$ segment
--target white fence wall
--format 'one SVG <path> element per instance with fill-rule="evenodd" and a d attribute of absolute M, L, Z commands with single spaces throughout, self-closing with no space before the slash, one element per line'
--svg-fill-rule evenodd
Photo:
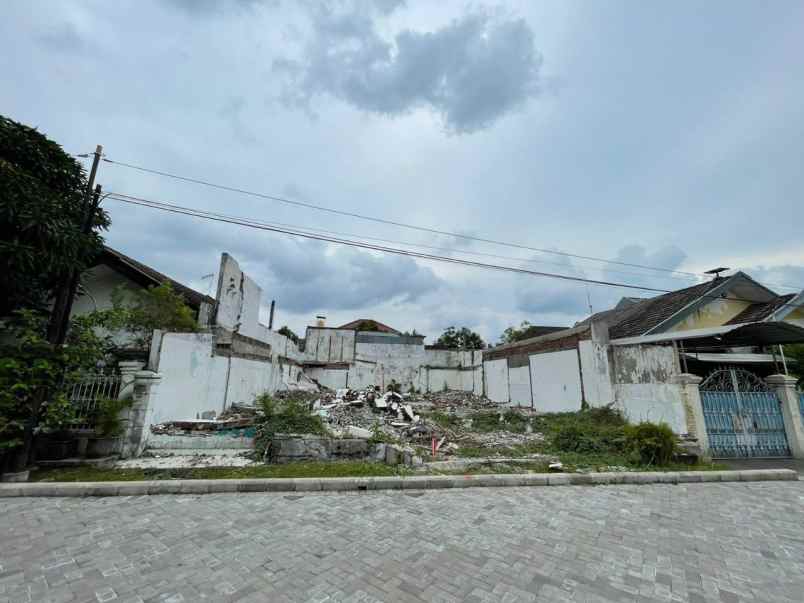
<path fill-rule="evenodd" d="M 573 349 L 530 356 L 530 366 L 533 395 L 533 407 L 537 410 L 543 412 L 563 412 L 580 410 L 582 397 L 577 351 Z"/>
<path fill-rule="evenodd" d="M 510 401 L 511 405 L 531 407 L 532 403 L 532 395 L 530 369 L 527 363 L 521 366 L 513 366 L 509 363 L 508 370 Z"/>
<path fill-rule="evenodd" d="M 507 359 L 499 359 L 488 361 L 483 363 L 484 377 L 486 388 L 486 396 L 493 401 L 500 403 L 508 403 L 510 400 L 508 382 L 508 364 Z"/>

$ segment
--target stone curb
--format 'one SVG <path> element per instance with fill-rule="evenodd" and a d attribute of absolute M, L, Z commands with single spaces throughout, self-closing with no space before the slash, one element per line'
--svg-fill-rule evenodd
<path fill-rule="evenodd" d="M 672 484 L 717 482 L 798 481 L 798 473 L 788 469 L 770 469 L 766 470 L 718 471 L 575 473 L 525 474 L 438 475 L 421 475 L 405 477 L 305 478 L 134 481 L 128 482 L 58 482 L 0 483 L 0 497 L 74 497 L 97 496 L 132 496 L 166 494 L 196 494 L 250 492 L 290 492 L 416 490 L 482 487 L 642 484 Z"/>

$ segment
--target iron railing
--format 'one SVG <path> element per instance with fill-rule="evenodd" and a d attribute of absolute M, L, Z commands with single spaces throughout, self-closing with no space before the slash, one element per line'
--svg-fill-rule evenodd
<path fill-rule="evenodd" d="M 718 458 L 788 456 L 789 452 L 782 413 L 777 395 L 772 392 L 725 392 L 701 391 L 701 399 L 708 436 L 713 455 Z"/>
<path fill-rule="evenodd" d="M 70 425 L 71 430 L 95 430 L 95 413 L 99 400 L 106 399 L 116 399 L 119 395 L 121 384 L 121 376 L 117 374 L 92 373 L 86 375 L 71 388 L 69 398 L 75 410 L 77 420 Z"/>

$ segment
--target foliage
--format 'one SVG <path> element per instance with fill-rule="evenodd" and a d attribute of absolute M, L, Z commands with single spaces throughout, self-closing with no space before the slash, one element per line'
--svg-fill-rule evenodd
<path fill-rule="evenodd" d="M 175 292 L 169 282 L 164 282 L 158 286 L 145 289 L 133 290 L 120 287 L 112 293 L 113 309 L 91 313 L 88 318 L 97 326 L 103 327 L 108 331 L 126 331 L 132 334 L 136 347 L 147 348 L 150 344 L 155 329 L 173 332 L 194 332 L 198 330 L 197 322 L 192 310 L 181 295 Z"/>
<path fill-rule="evenodd" d="M 784 345 L 784 350 L 785 358 L 787 362 L 789 371 L 799 378 L 798 384 L 800 388 L 804 388 L 804 344 Z"/>
<path fill-rule="evenodd" d="M 375 462 L 347 461 L 331 461 L 329 462 L 298 462 L 270 465 L 255 465 L 244 467 L 198 467 L 174 469 L 103 469 L 85 466 L 72 468 L 39 470 L 31 473 L 30 481 L 41 482 L 77 482 L 191 479 L 215 479 L 335 477 L 403 476 L 411 474 L 410 470 L 401 465 L 391 466 Z"/>
<path fill-rule="evenodd" d="M 394 437 L 382 430 L 379 422 L 375 421 L 371 428 L 371 435 L 368 441 L 369 444 L 390 443 L 392 444 L 399 443 L 399 439 Z"/>
<path fill-rule="evenodd" d="M 666 465 L 671 461 L 676 450 L 676 437 L 671 428 L 665 423 L 658 424 L 647 422 L 642 422 L 635 425 L 629 425 L 625 427 L 627 447 L 639 456 L 640 461 L 647 465 Z"/>
<path fill-rule="evenodd" d="M 523 321 L 518 328 L 513 326 L 509 327 L 503 332 L 500 342 L 501 344 L 512 343 L 535 337 L 542 333 L 542 327 L 533 325 L 527 321 Z"/>
<path fill-rule="evenodd" d="M 73 270 L 84 271 L 102 249 L 103 240 L 99 233 L 110 225 L 108 214 L 99 208 L 92 218 L 92 232 L 84 235 L 86 179 L 82 166 L 57 144 L 35 130 L 0 115 L 0 291 L 0 316 L 8 316 L 15 310 L 24 308 L 45 309 L 55 290 Z"/>
<path fill-rule="evenodd" d="M 123 431 L 123 426 L 120 417 L 121 412 L 130 406 L 133 401 L 122 399 L 113 399 L 105 398 L 97 401 L 94 415 L 96 432 L 100 435 L 106 437 L 113 437 L 121 435 Z"/>
<path fill-rule="evenodd" d="M 410 337 L 422 337 L 424 336 L 416 331 L 415 327 L 412 331 L 407 331 L 403 332 L 403 336 Z"/>
<path fill-rule="evenodd" d="M 388 385 L 386 387 L 386 391 L 388 392 L 401 393 L 401 384 L 400 384 L 393 379 L 392 379 Z"/>
<path fill-rule="evenodd" d="M 26 427 L 31 432 L 39 427 L 59 430 L 73 420 L 67 394 L 84 373 L 94 369 L 103 358 L 106 350 L 103 339 L 96 335 L 89 320 L 81 318 L 72 321 L 67 340 L 64 346 L 53 346 L 46 340 L 47 314 L 28 310 L 21 310 L 14 313 L 8 324 L 14 344 L 0 348 L 0 449 L 16 448 L 22 445 Z"/>
<path fill-rule="evenodd" d="M 530 420 L 520 413 L 510 408 L 504 412 L 492 411 L 483 411 L 472 414 L 471 419 L 472 430 L 478 432 L 506 431 L 516 433 L 525 433 Z"/>
<path fill-rule="evenodd" d="M 255 405 L 262 411 L 258 417 L 255 442 L 255 449 L 264 451 L 276 434 L 301 434 L 324 435 L 328 433 L 320 416 L 312 414 L 307 403 L 303 401 L 291 399 L 283 400 L 276 400 L 266 393 L 255 398 Z"/>
<path fill-rule="evenodd" d="M 479 350 L 485 348 L 485 344 L 481 337 L 476 333 L 465 327 L 458 329 L 451 325 L 436 341 L 436 345 L 451 348 L 455 348 L 467 350 Z"/>
<path fill-rule="evenodd" d="M 286 325 L 280 328 L 277 332 L 282 335 L 283 335 L 292 341 L 293 343 L 298 344 L 300 340 L 299 336 L 294 332 Z"/>

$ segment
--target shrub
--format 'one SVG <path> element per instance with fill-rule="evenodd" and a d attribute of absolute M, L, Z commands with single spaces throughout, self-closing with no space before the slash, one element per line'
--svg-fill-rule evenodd
<path fill-rule="evenodd" d="M 676 450 L 676 437 L 671 428 L 665 423 L 658 424 L 647 422 L 642 422 L 636 425 L 629 425 L 625 427 L 626 442 L 628 446 L 639 458 L 642 463 L 648 465 L 665 465 L 669 464 Z"/>
<path fill-rule="evenodd" d="M 320 416 L 311 414 L 308 404 L 304 401 L 291 399 L 280 401 L 275 400 L 266 393 L 256 398 L 255 403 L 262 412 L 258 419 L 255 443 L 258 449 L 264 450 L 276 434 L 281 433 L 324 435 L 328 433 Z"/>

